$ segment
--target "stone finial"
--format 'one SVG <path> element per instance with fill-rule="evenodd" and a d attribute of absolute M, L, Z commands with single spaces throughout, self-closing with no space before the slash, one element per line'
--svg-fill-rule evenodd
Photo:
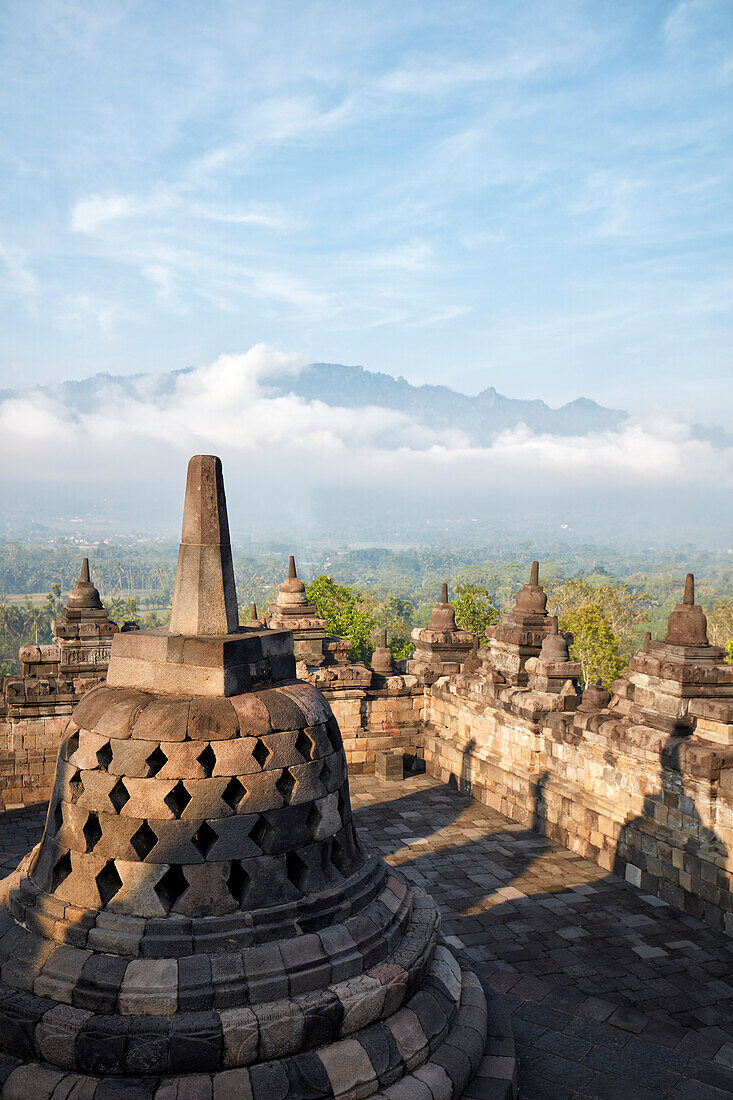
<path fill-rule="evenodd" d="M 211 636 L 238 633 L 239 619 L 221 462 L 217 456 L 199 455 L 191 458 L 188 467 L 181 538 L 174 591 L 170 628 L 172 634 Z"/>
<path fill-rule="evenodd" d="M 694 574 L 688 573 L 686 579 L 683 600 L 682 604 L 677 604 L 669 616 L 667 634 L 664 641 L 668 644 L 691 647 L 707 647 L 709 643 L 707 636 L 707 622 L 702 608 L 695 603 L 694 582 Z"/>
<path fill-rule="evenodd" d="M 387 643 L 387 632 L 384 628 L 380 633 L 378 643 L 373 652 L 371 666 L 373 671 L 381 675 L 388 676 L 392 675 L 394 671 L 394 660 L 390 649 Z"/>
<path fill-rule="evenodd" d="M 289 556 L 288 574 L 286 579 L 279 587 L 279 593 L 302 594 L 303 598 L 301 602 L 306 603 L 305 594 L 305 586 L 302 580 L 298 577 L 294 555 Z"/>
<path fill-rule="evenodd" d="M 456 631 L 457 627 L 456 625 L 454 609 L 448 598 L 448 587 L 447 582 L 443 582 L 441 592 L 440 600 L 436 605 L 432 613 L 429 626 L 429 630 L 446 631 Z"/>
<path fill-rule="evenodd" d="M 101 610 L 103 607 L 98 590 L 90 580 L 89 558 L 84 556 L 81 568 L 79 579 L 69 593 L 68 600 L 66 606 L 68 610 Z"/>
<path fill-rule="evenodd" d="M 688 573 L 686 577 L 685 587 L 683 599 L 683 604 L 689 606 L 694 606 L 695 602 L 694 595 L 694 574 Z"/>
<path fill-rule="evenodd" d="M 539 561 L 533 561 L 531 565 L 529 582 L 517 593 L 515 608 L 516 613 L 531 615 L 546 615 L 547 598 L 543 588 L 539 583 Z"/>
<path fill-rule="evenodd" d="M 611 701 L 612 695 L 603 686 L 600 678 L 598 678 L 595 684 L 590 684 L 585 688 L 580 705 L 578 709 L 583 712 L 599 710 L 606 708 Z"/>
<path fill-rule="evenodd" d="M 540 653 L 540 661 L 547 663 L 564 663 L 570 660 L 567 641 L 564 634 L 560 633 L 558 627 L 558 616 L 552 616 L 550 632 L 545 636 Z"/>
<path fill-rule="evenodd" d="M 256 603 L 252 601 L 249 621 L 247 623 L 247 627 L 250 629 L 262 629 L 264 625 L 263 621 L 259 620 Z"/>

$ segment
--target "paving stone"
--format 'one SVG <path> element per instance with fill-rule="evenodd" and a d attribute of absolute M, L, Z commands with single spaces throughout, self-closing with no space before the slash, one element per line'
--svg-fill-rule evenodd
<path fill-rule="evenodd" d="M 37 1064 L 18 1066 L 8 1075 L 3 1086 L 2 1097 L 6 1100 L 28 1100 L 32 1097 L 45 1098 L 51 1095 L 64 1077 L 65 1072 Z"/>

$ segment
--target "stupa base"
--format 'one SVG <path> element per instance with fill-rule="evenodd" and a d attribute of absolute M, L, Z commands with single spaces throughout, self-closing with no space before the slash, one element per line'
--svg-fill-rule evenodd
<path fill-rule="evenodd" d="M 496 1043 L 510 1043 L 508 1035 L 487 1035 L 488 1013 L 485 994 L 475 974 L 459 967 L 443 947 L 422 988 L 389 1018 L 331 1044 L 284 1058 L 208 1073 L 196 1072 L 194 1050 L 190 1073 L 167 1076 L 81 1074 L 42 1062 L 25 1062 L 7 1055 L 0 1056 L 0 1095 L 5 1100 L 173 1100 L 367 1100 L 453 1100 L 465 1094 L 473 1100 L 507 1100 L 513 1096 L 516 1070 L 514 1055 L 491 1057 Z M 453 989 L 456 975 L 459 991 L 452 1015 L 446 1001 L 446 983 Z M 502 1030 L 501 1015 L 491 1013 L 491 1022 Z"/>

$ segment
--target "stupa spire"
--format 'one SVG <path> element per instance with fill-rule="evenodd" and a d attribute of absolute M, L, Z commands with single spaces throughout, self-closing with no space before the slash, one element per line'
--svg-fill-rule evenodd
<path fill-rule="evenodd" d="M 297 573 L 295 559 L 294 555 L 290 555 L 289 557 L 288 578 L 291 579 L 297 578 Z"/>
<path fill-rule="evenodd" d="M 675 606 L 668 619 L 668 628 L 665 642 L 675 645 L 698 647 L 707 647 L 709 643 L 707 636 L 707 622 L 702 607 L 695 604 L 694 574 L 687 573 L 682 603 Z"/>
<path fill-rule="evenodd" d="M 89 610 L 101 611 L 103 607 L 98 591 L 91 581 L 90 576 L 89 557 L 83 557 L 79 578 L 74 587 L 70 590 L 66 606 L 68 611 L 84 609 Z"/>
<path fill-rule="evenodd" d="M 531 563 L 530 579 L 529 583 L 533 586 L 539 586 L 539 562 L 535 560 Z"/>
<path fill-rule="evenodd" d="M 447 582 L 443 582 L 441 590 L 440 598 L 432 613 L 428 629 L 446 631 L 454 631 L 457 629 L 456 624 L 454 610 L 449 601 Z"/>
<path fill-rule="evenodd" d="M 217 456 L 199 455 L 191 458 L 188 467 L 181 540 L 178 559 L 170 626 L 171 634 L 210 636 L 238 633 L 239 619 L 221 462 Z"/>
<path fill-rule="evenodd" d="M 694 581 L 694 574 L 688 573 L 686 577 L 685 587 L 683 599 L 683 605 L 692 606 L 695 604 Z"/>

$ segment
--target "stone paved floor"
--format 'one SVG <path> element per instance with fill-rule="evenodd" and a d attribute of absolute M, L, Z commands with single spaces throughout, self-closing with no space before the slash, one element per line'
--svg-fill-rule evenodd
<path fill-rule="evenodd" d="M 690 1100 L 719 1100 L 733 1095 L 733 941 L 552 842 L 424 775 L 392 783 L 377 783 L 372 775 L 351 778 L 352 799 L 362 833 L 414 883 L 425 887 L 442 907 L 444 933 L 462 958 L 503 997 L 510 1014 L 520 1060 L 520 1096 L 525 1100 L 598 1098 L 602 1100 L 647 1100 L 664 1096 Z"/>
<path fill-rule="evenodd" d="M 564 849 L 426 776 L 379 784 L 372 775 L 351 778 L 352 799 L 363 835 L 414 883 L 425 887 L 442 907 L 444 933 L 456 951 L 501 996 L 511 1016 L 520 1062 L 521 1100 L 652 1100 L 663 1096 L 683 1100 L 719 1100 L 733 1095 L 733 941 Z M 8 873 L 42 833 L 45 806 L 0 814 L 0 876 Z"/>

